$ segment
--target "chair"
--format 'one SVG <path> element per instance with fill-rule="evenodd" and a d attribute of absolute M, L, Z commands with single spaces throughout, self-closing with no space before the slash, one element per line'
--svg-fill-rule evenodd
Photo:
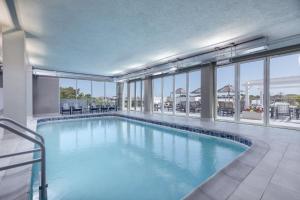
<path fill-rule="evenodd" d="M 182 112 L 186 112 L 186 101 L 180 101 L 176 106 L 176 111 Z"/>
<path fill-rule="evenodd" d="M 190 108 L 189 106 L 190 112 L 195 113 L 197 108 L 197 102 L 195 101 L 191 102 L 190 103 Z"/>
<path fill-rule="evenodd" d="M 289 107 L 289 104 L 287 103 L 276 103 L 276 117 L 278 120 L 281 116 L 282 119 L 282 117 L 286 117 L 286 115 L 289 119 L 290 121 L 291 117 L 291 111 Z"/>
<path fill-rule="evenodd" d="M 273 119 L 274 119 L 275 113 L 275 107 L 273 106 L 271 107 L 270 108 L 270 118 Z"/>
<path fill-rule="evenodd" d="M 158 111 L 161 110 L 161 105 L 159 104 L 154 104 L 154 111 Z"/>
<path fill-rule="evenodd" d="M 79 106 L 76 102 L 72 107 L 72 114 L 75 112 L 79 112 L 81 115 L 83 112 L 82 106 Z"/>
<path fill-rule="evenodd" d="M 222 111 L 225 106 L 225 102 L 221 101 L 218 101 L 218 106 L 217 111 L 219 115 L 223 115 Z"/>
<path fill-rule="evenodd" d="M 117 111 L 117 106 L 115 105 L 110 105 L 109 107 L 109 111 Z"/>
<path fill-rule="evenodd" d="M 171 102 L 166 102 L 165 105 L 165 109 L 168 111 L 172 111 L 173 109 L 173 103 Z"/>
<path fill-rule="evenodd" d="M 218 113 L 223 116 L 225 115 L 226 116 L 233 116 L 234 112 L 233 103 L 231 102 L 218 102 L 219 106 L 218 109 Z"/>
<path fill-rule="evenodd" d="M 98 106 L 94 103 L 91 104 L 89 109 L 90 113 L 93 113 L 95 110 L 95 112 L 99 112 L 100 110 L 99 106 Z"/>
<path fill-rule="evenodd" d="M 66 112 L 71 115 L 71 108 L 68 103 L 64 103 L 62 107 L 61 108 L 61 113 L 62 115 Z"/>
<path fill-rule="evenodd" d="M 105 112 L 109 111 L 109 106 L 107 105 L 101 105 L 101 112 Z"/>

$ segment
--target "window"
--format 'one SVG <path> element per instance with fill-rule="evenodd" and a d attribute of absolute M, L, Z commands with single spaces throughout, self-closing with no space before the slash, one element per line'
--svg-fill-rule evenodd
<path fill-rule="evenodd" d="M 191 116 L 200 117 L 201 109 L 201 72 L 202 71 L 199 70 L 195 71 L 189 72 L 189 116 Z"/>
<path fill-rule="evenodd" d="M 117 102 L 116 91 L 116 83 L 114 82 L 106 82 L 105 85 L 105 94 L 106 104 L 110 105 L 111 106 L 116 106 Z"/>
<path fill-rule="evenodd" d="M 258 61 L 249 62 L 240 64 L 240 86 L 239 90 L 240 108 L 240 120 L 242 121 L 256 123 L 263 123 L 263 107 L 264 103 L 263 99 L 264 89 L 264 63 L 263 59 Z"/>
<path fill-rule="evenodd" d="M 183 115 L 181 114 L 186 114 L 186 104 L 187 100 L 186 95 L 187 95 L 186 85 L 186 73 L 182 73 L 180 74 L 176 74 L 175 77 L 175 94 L 176 100 L 175 98 L 176 104 L 176 114 Z"/>
<path fill-rule="evenodd" d="M 163 97 L 164 113 L 168 114 L 172 114 L 173 112 L 173 104 L 174 106 L 173 99 L 174 101 L 173 92 L 173 76 L 165 76 L 167 77 L 163 77 Z"/>
<path fill-rule="evenodd" d="M 153 112 L 162 112 L 162 84 L 161 86 L 162 82 L 162 78 L 155 78 L 157 79 L 153 79 Z"/>
<path fill-rule="evenodd" d="M 133 111 L 135 110 L 135 82 L 130 82 L 130 110 Z"/>
<path fill-rule="evenodd" d="M 104 82 L 92 81 L 92 102 L 97 105 L 103 105 L 105 101 L 105 95 Z"/>
<path fill-rule="evenodd" d="M 216 118 L 221 119 L 227 119 L 232 120 L 234 119 L 235 109 L 234 105 L 235 105 L 235 74 L 235 66 L 233 65 L 228 65 L 230 66 L 226 66 L 218 67 L 216 70 L 216 102 L 217 112 Z"/>
<path fill-rule="evenodd" d="M 85 80 L 77 80 L 77 103 L 80 107 L 81 105 L 83 109 L 87 109 L 89 104 L 91 103 L 91 81 Z"/>
<path fill-rule="evenodd" d="M 274 57 L 270 59 L 270 69 L 269 104 L 269 123 L 273 125 L 281 125 L 293 127 L 300 127 L 299 113 L 300 107 L 300 53 L 296 53 L 296 54 Z"/>
<path fill-rule="evenodd" d="M 65 104 L 69 104 L 69 106 L 72 106 L 76 101 L 76 80 L 74 79 L 67 79 L 61 78 L 59 79 L 60 91 L 60 103 L 62 107 Z"/>
<path fill-rule="evenodd" d="M 136 84 L 136 93 L 135 91 L 136 97 L 136 111 L 141 111 L 142 109 L 141 101 L 142 103 L 141 94 L 141 81 L 137 81 L 135 82 Z"/>

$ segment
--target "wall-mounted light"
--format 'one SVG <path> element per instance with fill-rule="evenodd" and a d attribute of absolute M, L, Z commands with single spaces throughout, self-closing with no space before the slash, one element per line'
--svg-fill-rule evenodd
<path fill-rule="evenodd" d="M 161 75 L 163 73 L 161 72 L 157 72 L 152 74 L 154 76 Z"/>
<path fill-rule="evenodd" d="M 269 48 L 265 45 L 263 46 L 256 47 L 254 48 L 248 49 L 239 53 L 239 55 L 244 55 L 258 52 L 263 51 L 268 49 Z"/>
<path fill-rule="evenodd" d="M 57 72 L 56 71 L 44 70 L 38 69 L 34 69 L 33 72 L 34 75 L 43 76 L 50 76 L 55 77 L 57 76 Z"/>
<path fill-rule="evenodd" d="M 173 67 L 168 70 L 169 72 L 173 72 L 177 70 L 179 68 L 175 67 Z"/>

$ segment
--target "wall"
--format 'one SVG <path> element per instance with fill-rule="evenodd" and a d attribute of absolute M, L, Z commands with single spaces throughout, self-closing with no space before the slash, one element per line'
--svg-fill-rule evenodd
<path fill-rule="evenodd" d="M 59 99 L 59 78 L 33 76 L 33 113 L 34 115 L 39 114 L 45 114 L 58 113 L 60 112 Z"/>
<path fill-rule="evenodd" d="M 3 114 L 3 107 L 4 109 L 3 100 L 3 75 L 1 71 L 0 73 L 0 115 Z"/>
<path fill-rule="evenodd" d="M 206 119 L 212 119 L 214 114 L 214 67 L 213 65 L 209 65 L 201 68 L 201 113 L 201 118 Z"/>
<path fill-rule="evenodd" d="M 149 77 L 144 80 L 144 112 L 147 113 L 152 113 L 153 101 L 153 96 L 152 85 L 152 81 L 151 77 Z"/>

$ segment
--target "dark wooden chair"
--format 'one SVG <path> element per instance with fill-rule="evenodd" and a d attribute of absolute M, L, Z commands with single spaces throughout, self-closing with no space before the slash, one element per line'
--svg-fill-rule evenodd
<path fill-rule="evenodd" d="M 61 105 L 61 114 L 64 115 L 62 114 L 67 113 L 71 115 L 71 106 L 70 108 L 69 104 L 65 103 L 65 105 L 64 103 L 62 107 Z"/>
<path fill-rule="evenodd" d="M 89 109 L 90 113 L 92 113 L 96 112 L 96 113 L 100 111 L 100 107 L 98 106 L 93 103 L 93 104 L 90 105 Z"/>

